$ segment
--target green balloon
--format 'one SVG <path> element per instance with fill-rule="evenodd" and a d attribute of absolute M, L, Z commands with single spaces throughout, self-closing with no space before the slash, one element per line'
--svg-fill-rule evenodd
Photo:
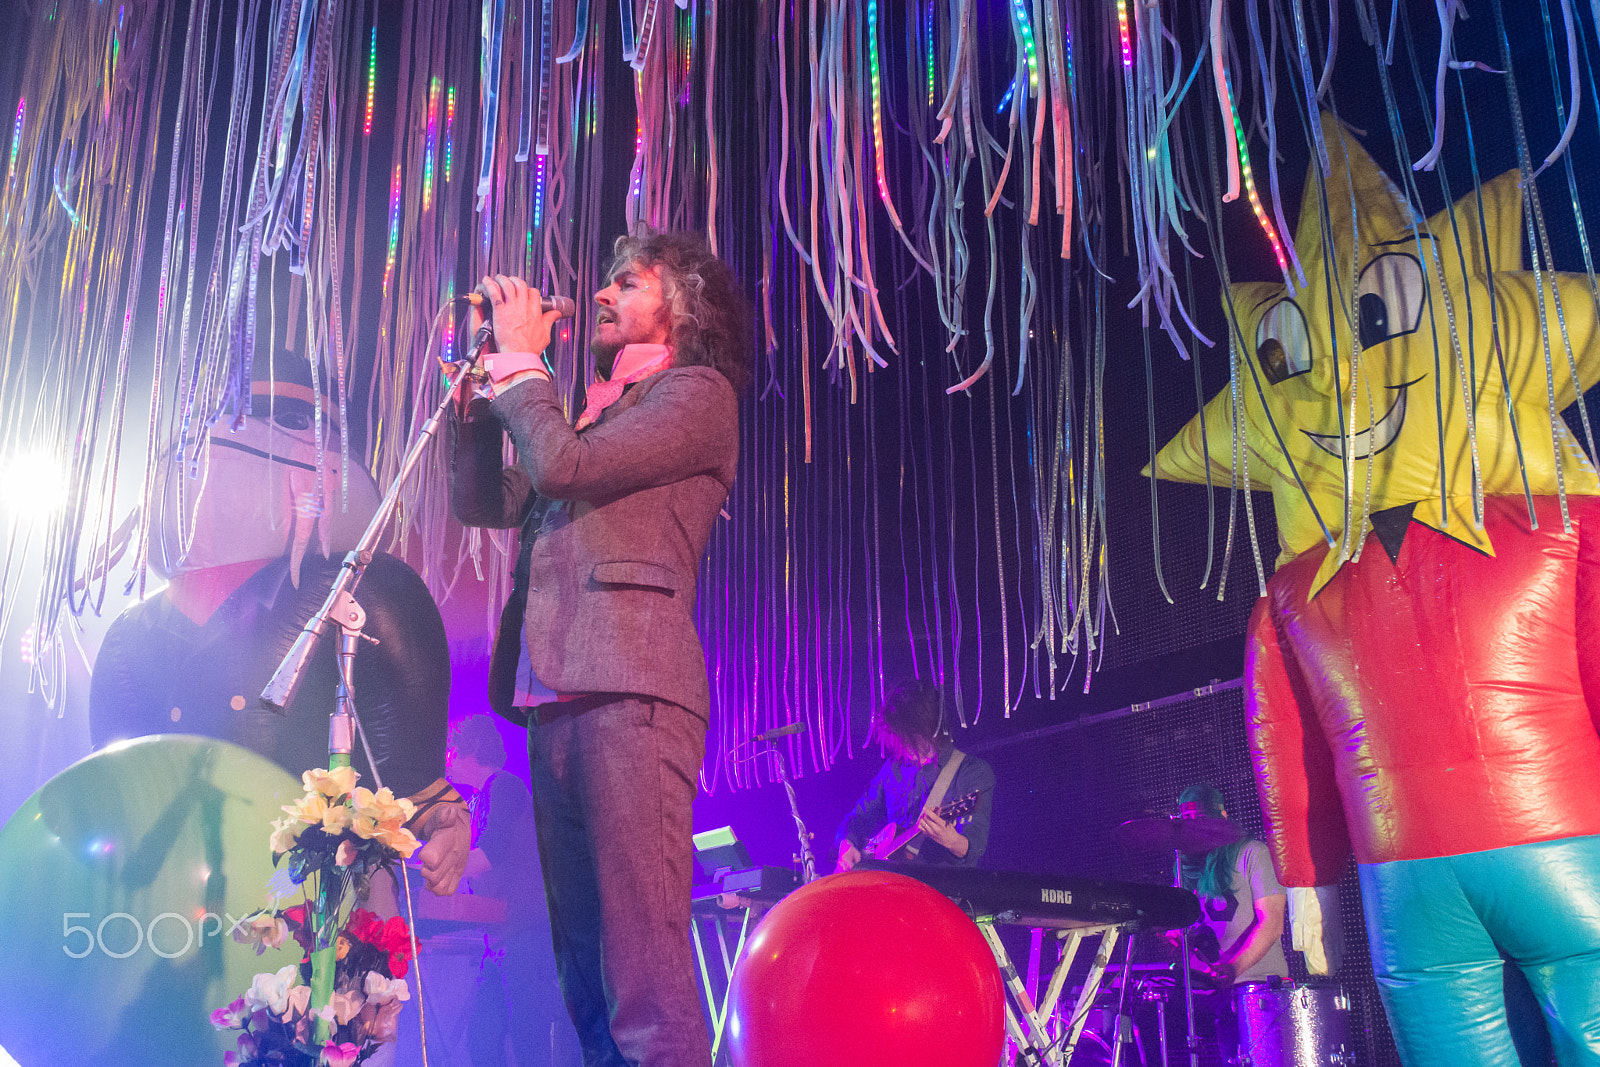
<path fill-rule="evenodd" d="M 0 830 L 0 1045 L 22 1064 L 220 1064 L 238 1032 L 215 1030 L 208 1015 L 246 993 L 255 975 L 296 963 L 302 954 L 294 942 L 261 955 L 228 937 L 234 921 L 267 904 L 273 867 L 268 843 L 271 821 L 302 794 L 301 785 L 277 765 L 237 745 L 196 735 L 149 736 L 113 745 L 70 766 L 38 790 Z"/>

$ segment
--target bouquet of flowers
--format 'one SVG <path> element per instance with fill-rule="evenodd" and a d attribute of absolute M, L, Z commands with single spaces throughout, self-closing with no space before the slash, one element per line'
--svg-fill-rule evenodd
<path fill-rule="evenodd" d="M 372 873 L 412 854 L 420 843 L 405 826 L 414 813 L 413 805 L 385 788 L 375 792 L 356 785 L 359 773 L 347 768 L 306 771 L 302 780 L 307 793 L 296 804 L 283 806 L 287 817 L 274 822 L 271 843 L 275 863 L 283 864 L 273 886 L 302 893 L 303 902 L 279 909 L 275 903 L 240 920 L 232 933 L 236 941 L 257 945 L 257 953 L 281 946 L 292 937 L 306 953 L 300 963 L 257 976 L 246 995 L 210 1015 L 216 1028 L 240 1030 L 237 1049 L 224 1055 L 225 1067 L 351 1067 L 368 1059 L 381 1043 L 394 1040 L 401 1004 L 410 997 L 405 977 L 414 951 L 410 928 L 398 915 L 385 921 L 355 903 L 365 898 Z M 334 984 L 328 1004 L 311 1009 L 312 954 L 335 948 Z M 317 1043 L 317 1020 L 327 1022 L 328 1039 Z"/>

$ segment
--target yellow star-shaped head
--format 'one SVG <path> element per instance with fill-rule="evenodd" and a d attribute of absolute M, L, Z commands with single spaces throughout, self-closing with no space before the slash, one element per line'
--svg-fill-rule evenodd
<path fill-rule="evenodd" d="M 1563 422 L 1549 413 L 1566 407 L 1600 377 L 1596 308 L 1586 275 L 1522 270 L 1522 193 L 1515 170 L 1488 183 L 1462 200 L 1424 223 L 1364 149 L 1329 116 L 1322 118 L 1334 174 L 1326 182 L 1326 210 L 1314 164 L 1308 173 L 1295 240 L 1307 283 L 1295 293 L 1279 282 L 1230 284 L 1224 299 L 1238 356 L 1237 390 L 1224 389 L 1158 453 L 1153 467 L 1158 478 L 1229 483 L 1236 461 L 1250 488 L 1272 491 L 1280 541 L 1280 563 L 1333 541 L 1313 586 L 1315 593 L 1362 542 L 1372 512 L 1415 503 L 1414 519 L 1492 554 L 1492 547 L 1475 516 L 1475 478 L 1485 494 L 1522 494 L 1524 473 L 1532 494 L 1600 494 L 1595 469 Z"/>

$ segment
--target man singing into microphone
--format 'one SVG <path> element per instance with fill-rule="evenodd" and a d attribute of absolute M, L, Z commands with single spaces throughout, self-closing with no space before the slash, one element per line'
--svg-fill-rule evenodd
<path fill-rule="evenodd" d="M 693 234 L 645 233 L 619 239 L 591 344 L 599 374 L 576 425 L 569 424 L 542 358 L 559 311 L 541 312 L 540 295 L 519 279 L 493 275 L 483 281 L 498 350 L 484 359 L 495 397 L 471 401 L 454 450 L 451 474 L 452 511 L 469 526 L 522 529 L 513 589 L 497 632 L 489 682 L 491 706 L 528 726 L 533 800 L 559 980 L 589 1067 L 705 1067 L 711 1058 L 690 955 L 691 813 L 710 710 L 704 654 L 694 628 L 697 571 L 708 539 L 735 475 L 738 449 L 737 394 L 749 377 L 752 354 L 749 308 L 730 270 Z M 502 464 L 502 429 L 516 445 L 517 465 Z"/>

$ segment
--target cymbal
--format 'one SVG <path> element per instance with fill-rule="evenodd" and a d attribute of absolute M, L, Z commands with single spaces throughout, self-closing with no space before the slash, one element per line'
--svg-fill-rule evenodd
<path fill-rule="evenodd" d="M 1205 817 L 1193 818 L 1154 815 L 1138 817 L 1124 821 L 1117 828 L 1117 837 L 1130 847 L 1151 850 L 1171 849 L 1189 853 L 1204 852 L 1240 841 L 1246 836 L 1244 828 L 1229 820 Z"/>

